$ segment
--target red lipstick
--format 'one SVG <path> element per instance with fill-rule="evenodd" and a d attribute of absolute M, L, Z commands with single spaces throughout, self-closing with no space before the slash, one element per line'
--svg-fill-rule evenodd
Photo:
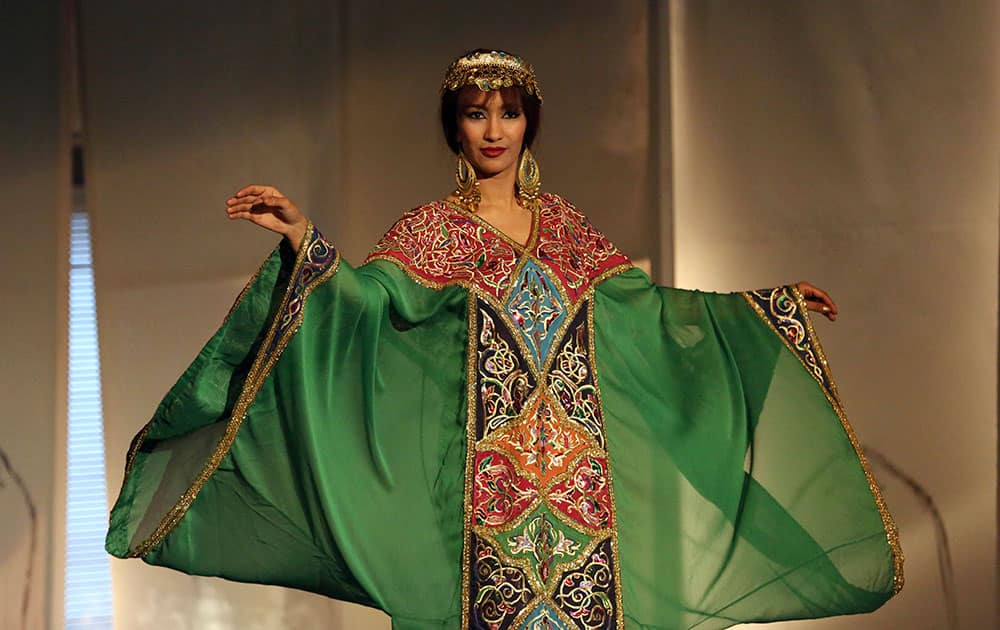
<path fill-rule="evenodd" d="M 490 158 L 495 158 L 499 156 L 507 150 L 503 147 L 487 147 L 481 149 L 481 153 L 486 156 Z"/>

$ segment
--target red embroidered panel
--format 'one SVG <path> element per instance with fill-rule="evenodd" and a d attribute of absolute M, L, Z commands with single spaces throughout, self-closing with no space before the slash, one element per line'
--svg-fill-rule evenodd
<path fill-rule="evenodd" d="M 366 259 L 387 258 L 396 262 L 413 275 L 436 287 L 452 284 L 470 285 L 500 300 L 512 280 L 520 256 L 525 253 L 550 268 L 572 303 L 587 289 L 591 282 L 606 271 L 630 262 L 608 239 L 590 225 L 584 215 L 558 195 L 544 192 L 540 197 L 539 212 L 527 248 L 519 246 L 482 220 L 443 201 L 435 201 L 406 212 L 383 237 Z"/>

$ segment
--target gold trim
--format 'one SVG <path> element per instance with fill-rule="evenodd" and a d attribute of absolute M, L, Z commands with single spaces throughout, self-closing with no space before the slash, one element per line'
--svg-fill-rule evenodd
<path fill-rule="evenodd" d="M 624 612 L 622 598 L 622 590 L 623 586 L 620 573 L 621 557 L 618 544 L 617 510 L 613 479 L 613 465 L 610 447 L 606 433 L 606 423 L 603 416 L 604 405 L 601 395 L 597 365 L 594 317 L 594 308 L 593 289 L 596 284 L 591 284 L 587 293 L 587 323 L 589 330 L 588 339 L 592 371 L 595 389 L 598 399 L 598 405 L 602 412 L 602 418 L 601 427 L 607 456 L 608 468 L 607 472 L 611 507 L 611 527 L 612 531 L 611 542 L 614 558 L 614 566 L 616 587 L 615 592 L 618 613 L 616 617 L 618 630 L 624 630 Z"/>
<path fill-rule="evenodd" d="M 532 223 L 527 242 L 522 244 L 477 214 L 447 199 L 436 202 L 458 211 L 464 217 L 471 219 L 476 223 L 488 229 L 503 240 L 517 248 L 520 253 L 530 255 L 537 245 L 537 241 L 540 224 L 540 210 L 537 203 L 524 208 L 532 213 Z"/>
<path fill-rule="evenodd" d="M 280 318 L 295 288 L 294 281 L 303 264 L 315 227 L 310 221 L 299 247 L 290 277 L 290 281 L 273 321 L 260 347 L 245 381 L 240 395 L 227 424 L 225 432 L 202 470 L 175 505 L 164 517 L 151 535 L 129 552 L 128 557 L 144 557 L 165 538 L 180 521 L 205 484 L 228 454 L 244 419 L 258 392 L 284 349 L 301 325 L 305 309 L 300 310 L 293 323 L 288 326 L 270 354 L 265 355 L 281 323 Z M 312 290 L 334 274 L 339 267 L 342 255 L 335 248 L 335 259 L 329 268 L 302 288 L 303 304 Z"/>
<path fill-rule="evenodd" d="M 793 284 L 788 287 L 799 309 L 806 327 L 809 343 L 815 353 L 830 386 L 829 390 L 803 360 L 787 338 L 779 332 L 763 309 L 755 301 L 748 292 L 740 293 L 745 301 L 780 339 L 818 384 L 838 417 L 861 465 L 883 524 L 889 546 L 893 555 L 893 595 L 899 593 L 905 583 L 904 570 L 904 555 L 902 551 L 897 527 L 864 452 L 848 418 L 827 360 L 810 318 L 807 305 L 799 290 Z"/>

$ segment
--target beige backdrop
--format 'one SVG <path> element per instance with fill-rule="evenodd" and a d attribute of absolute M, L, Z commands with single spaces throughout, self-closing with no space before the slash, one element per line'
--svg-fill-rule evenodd
<path fill-rule="evenodd" d="M 56 428 L 64 417 L 60 360 L 64 357 L 66 300 L 60 293 L 65 287 L 70 191 L 69 166 L 69 139 L 64 132 L 60 106 L 60 15 L 55 2 L 34 2 L 15 7 L 5 7 L 0 22 L 0 84 L 5 88 L 0 103 L 0 182 L 3 238 L 0 247 L 0 323 L 0 403 L 0 449 L 9 457 L 9 468 L 0 460 L 0 630 L 47 628 L 51 613 L 58 617 L 62 608 L 49 610 L 50 582 L 57 578 L 49 563 L 60 564 L 58 557 L 50 552 L 61 532 L 52 528 L 60 478 L 55 476 L 59 454 Z M 34 526 L 25 492 L 35 510 Z M 28 611 L 22 608 L 27 587 Z M 35 537 L 34 554 L 29 542 Z"/>
<path fill-rule="evenodd" d="M 275 239 L 249 225 L 226 223 L 221 202 L 238 187 L 253 181 L 276 184 L 300 204 L 355 263 L 400 211 L 448 192 L 452 166 L 436 125 L 437 84 L 449 59 L 466 48 L 495 45 L 520 51 L 536 65 L 546 95 L 545 118 L 538 151 L 545 187 L 575 200 L 628 254 L 652 257 L 663 280 L 713 290 L 736 290 L 808 278 L 833 292 L 844 312 L 840 322 L 820 329 L 859 436 L 928 487 L 944 513 L 952 543 L 963 628 L 994 627 L 996 583 L 996 358 L 1000 106 L 997 2 L 736 2 L 530 2 L 518 0 L 490 7 L 487 20 L 466 2 L 297 2 L 125 3 L 95 0 L 83 8 L 89 196 L 93 212 L 110 490 L 116 496 L 127 442 L 211 332 Z M 60 289 L 69 188 L 58 119 L 57 10 L 40 3 L 3 24 L 2 77 L 19 97 L 5 99 L 0 189 L 15 191 L 6 215 L 33 238 L 12 227 L 0 255 L 9 272 L 1 288 L 7 314 L 3 376 L 5 415 L 0 425 L 0 446 L 15 453 L 41 507 L 43 531 L 52 524 L 50 504 L 59 506 L 62 399 Z M 387 628 L 382 614 L 303 593 L 188 576 L 130 561 L 113 562 L 117 628 Z M 930 519 L 901 484 L 881 477 L 908 556 L 908 588 L 874 616 L 788 624 L 793 627 L 945 628 Z M 39 567 L 30 627 L 44 627 L 45 601 L 60 620 L 59 519 Z M 16 575 L 16 555 L 24 553 L 24 528 L 2 503 L 0 576 Z M 0 595 L 0 629 L 18 603 L 5 580 Z"/>

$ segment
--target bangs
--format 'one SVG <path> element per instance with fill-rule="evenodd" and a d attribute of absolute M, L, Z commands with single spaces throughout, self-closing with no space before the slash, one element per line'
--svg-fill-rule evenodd
<path fill-rule="evenodd" d="M 522 95 L 523 89 L 517 86 L 503 87 L 496 90 L 484 91 L 474 85 L 472 86 L 466 86 L 459 92 L 457 101 L 460 107 L 475 106 L 483 106 L 488 100 L 491 94 L 498 93 L 501 97 L 504 108 L 522 110 L 524 105 Z"/>

